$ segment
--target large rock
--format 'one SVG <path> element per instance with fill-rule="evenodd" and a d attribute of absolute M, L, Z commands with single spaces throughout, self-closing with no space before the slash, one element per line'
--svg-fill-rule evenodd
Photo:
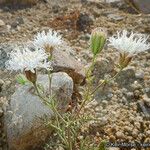
<path fill-rule="evenodd" d="M 33 90 L 31 90 L 31 85 L 23 85 L 25 86 L 18 87 L 15 92 L 12 96 L 10 101 L 10 105 L 5 113 L 5 120 L 7 136 L 8 138 L 9 150 L 31 150 L 35 148 L 37 150 L 45 140 L 50 133 L 50 130 L 46 128 L 47 127 L 43 124 L 45 119 L 49 119 L 51 118 L 53 114 L 52 110 L 48 106 L 44 104 L 40 98 L 34 94 Z M 71 100 L 71 98 L 73 91 L 73 82 L 71 78 L 66 73 L 60 72 L 58 73 L 53 73 L 52 78 L 52 85 L 51 83 L 52 90 L 52 94 L 56 93 L 55 94 L 59 103 L 61 108 L 67 108 L 68 105 Z M 43 85 L 45 89 L 48 89 L 49 85 L 48 79 L 47 75 L 43 75 L 39 77 L 38 78 L 39 83 Z"/>
<path fill-rule="evenodd" d="M 53 51 L 53 59 L 54 63 L 53 67 L 54 71 L 53 69 L 54 72 L 61 71 L 65 72 L 70 76 L 71 76 L 74 82 L 74 83 L 78 84 L 82 83 L 85 78 L 85 74 L 83 68 L 84 68 L 80 62 L 75 59 L 72 55 L 64 51 L 61 51 L 59 48 L 57 51 L 57 49 Z"/>
<path fill-rule="evenodd" d="M 133 6 L 137 8 L 139 10 L 144 13 L 150 13 L 150 0 L 124 0 L 128 2 L 128 1 L 133 4 Z"/>

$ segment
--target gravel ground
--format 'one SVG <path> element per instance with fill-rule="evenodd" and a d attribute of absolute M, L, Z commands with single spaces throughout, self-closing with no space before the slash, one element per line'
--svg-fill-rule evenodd
<path fill-rule="evenodd" d="M 75 55 L 81 60 L 86 67 L 91 59 L 91 53 L 88 51 L 89 47 L 89 43 L 90 33 L 93 28 L 98 27 L 106 28 L 109 36 L 116 32 L 114 31 L 125 29 L 131 30 L 146 34 L 150 34 L 150 15 L 138 14 L 133 10 L 122 2 L 109 4 L 92 0 L 82 1 L 82 3 L 78 0 L 67 2 L 65 0 L 57 3 L 40 3 L 30 8 L 14 10 L 7 7 L 0 8 L 0 43 L 1 41 L 0 48 L 1 52 L 0 59 L 0 119 L 0 128 L 3 128 L 3 112 L 2 103 L 7 101 L 14 91 L 15 82 L 14 73 L 13 75 L 4 70 L 4 62 L 8 59 L 6 53 L 9 49 L 9 47 L 4 47 L 5 43 L 21 43 L 30 40 L 36 32 L 52 27 L 55 29 L 60 31 L 65 39 L 70 42 L 75 51 Z M 99 123 L 90 123 L 91 129 L 92 130 L 94 126 L 94 135 L 96 134 L 99 139 L 106 139 L 112 142 L 116 141 L 137 142 L 150 142 L 150 51 L 147 51 L 136 56 L 128 68 L 126 68 L 115 81 L 106 86 L 105 89 L 100 89 L 96 94 L 95 101 L 88 105 L 87 108 L 88 112 L 94 116 L 99 118 Z M 118 52 L 106 47 L 100 56 L 95 68 L 94 73 L 96 76 L 95 80 L 106 76 L 106 74 L 113 74 L 113 63 L 118 57 Z M 0 138 L 2 150 L 6 142 L 4 132 Z"/>

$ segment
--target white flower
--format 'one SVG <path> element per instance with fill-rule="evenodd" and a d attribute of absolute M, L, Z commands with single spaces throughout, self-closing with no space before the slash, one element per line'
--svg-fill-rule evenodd
<path fill-rule="evenodd" d="M 34 38 L 33 42 L 34 46 L 41 48 L 45 48 L 45 46 L 48 46 L 53 47 L 53 48 L 58 46 L 62 44 L 63 43 L 61 35 L 59 35 L 55 30 L 54 32 L 51 28 L 47 33 L 44 31 L 37 33 L 37 34 Z"/>
<path fill-rule="evenodd" d="M 141 34 L 139 34 L 131 32 L 130 34 L 125 30 L 121 31 L 123 32 L 117 32 L 117 35 L 115 36 L 113 36 L 109 38 L 109 43 L 110 41 L 109 45 L 112 46 L 118 50 L 122 53 L 126 53 L 132 56 L 133 55 L 146 50 L 150 49 L 150 45 L 147 41 L 149 37 L 145 35 Z"/>
<path fill-rule="evenodd" d="M 16 71 L 21 70 L 23 73 L 23 71 L 27 71 L 29 70 L 33 72 L 34 74 L 35 70 L 35 69 L 40 68 L 51 69 L 51 62 L 47 62 L 48 55 L 42 50 L 40 49 L 41 50 L 32 51 L 28 48 L 25 48 L 21 50 L 18 48 L 16 49 L 9 54 L 10 56 L 9 60 L 4 64 L 6 64 L 6 68 L 9 70 L 14 70 Z"/>

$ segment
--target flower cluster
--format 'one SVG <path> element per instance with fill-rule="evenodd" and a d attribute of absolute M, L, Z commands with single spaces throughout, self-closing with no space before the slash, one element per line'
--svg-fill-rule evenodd
<path fill-rule="evenodd" d="M 128 65 L 131 61 L 134 55 L 135 55 L 146 50 L 150 49 L 150 45 L 147 41 L 149 37 L 145 35 L 141 34 L 139 34 L 131 32 L 130 34 L 125 30 L 121 31 L 123 32 L 117 32 L 117 35 L 113 36 L 108 39 L 110 43 L 109 44 L 109 45 L 114 47 L 115 48 L 120 52 L 120 56 L 118 65 L 120 69 L 123 69 L 128 66 Z"/>
<path fill-rule="evenodd" d="M 57 47 L 63 43 L 63 41 L 61 35 L 60 36 L 57 32 L 50 29 L 47 33 L 44 31 L 38 33 L 34 38 L 33 43 L 35 46 L 36 47 L 40 48 L 44 48 L 44 49 L 48 47 L 50 47 L 54 49 L 56 47 Z"/>
<path fill-rule="evenodd" d="M 141 34 L 139 34 L 131 32 L 131 34 L 130 34 L 125 30 L 124 30 L 120 32 L 117 32 L 117 35 L 113 36 L 108 39 L 110 43 L 109 44 L 109 45 L 114 47 L 115 48 L 120 52 L 123 53 L 127 53 L 129 55 L 133 56 L 133 55 L 144 51 L 150 49 L 150 44 L 147 43 L 147 41 L 149 37 L 145 35 Z"/>
<path fill-rule="evenodd" d="M 9 70 L 13 70 L 17 71 L 19 70 L 23 72 L 24 71 L 29 71 L 29 70 L 34 73 L 36 68 L 40 68 L 51 69 L 51 63 L 47 61 L 48 55 L 44 52 L 45 51 L 41 49 L 33 51 L 32 51 L 28 48 L 27 47 L 21 50 L 17 48 L 9 54 L 10 56 L 9 60 L 6 63 L 6 68 Z"/>

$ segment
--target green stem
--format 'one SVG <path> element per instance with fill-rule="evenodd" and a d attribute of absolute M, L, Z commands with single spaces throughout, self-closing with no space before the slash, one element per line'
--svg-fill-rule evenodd
<path fill-rule="evenodd" d="M 87 90 L 86 91 L 84 100 L 82 102 L 78 112 L 77 115 L 79 115 L 80 111 L 81 111 L 85 104 L 89 99 L 90 93 L 90 89 L 92 81 L 90 80 L 93 69 L 96 61 L 96 55 L 95 55 L 92 60 L 92 63 L 88 70 L 86 74 L 87 82 Z"/>
<path fill-rule="evenodd" d="M 119 75 L 122 70 L 121 68 L 119 71 L 120 72 L 118 72 L 111 78 L 107 80 L 103 80 L 103 82 L 102 82 L 92 91 L 90 95 L 92 95 L 105 83 L 107 83 L 113 80 Z"/>
<path fill-rule="evenodd" d="M 36 83 L 33 83 L 35 89 L 37 93 L 37 94 L 44 102 L 45 103 L 47 104 L 47 101 L 41 94 Z"/>
<path fill-rule="evenodd" d="M 49 88 L 50 96 L 52 96 L 52 91 L 51 84 L 52 80 L 51 71 L 48 71 L 49 84 Z"/>
<path fill-rule="evenodd" d="M 68 137 L 68 144 L 69 148 L 68 146 L 69 150 L 72 150 L 72 146 L 71 139 L 72 141 L 70 134 L 70 129 L 68 125 L 67 129 Z"/>
<path fill-rule="evenodd" d="M 54 105 L 55 104 L 51 104 L 51 107 L 56 115 L 66 124 L 68 123 L 63 119 L 63 118 L 60 113 L 59 113 Z"/>

